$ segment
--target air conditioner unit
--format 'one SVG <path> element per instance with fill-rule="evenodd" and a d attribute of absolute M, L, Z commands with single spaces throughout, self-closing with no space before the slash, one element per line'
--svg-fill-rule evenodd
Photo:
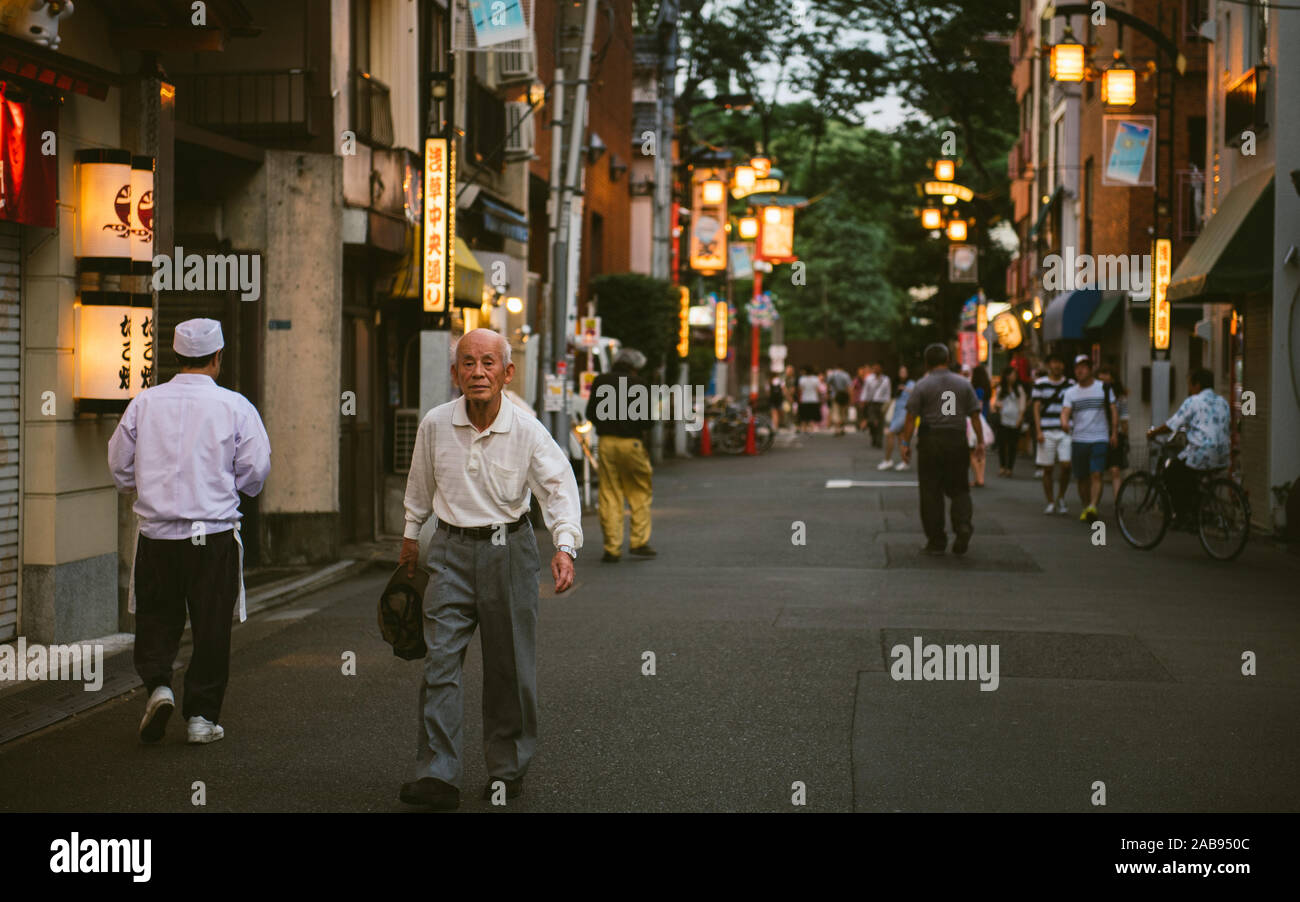
<path fill-rule="evenodd" d="M 403 474 L 408 473 L 413 453 L 420 420 L 419 409 L 407 408 L 394 410 L 394 472 Z"/>
<path fill-rule="evenodd" d="M 498 79 L 501 84 L 509 84 L 521 82 L 530 82 L 536 80 L 536 56 L 532 35 L 526 38 L 504 43 L 495 48 L 494 54 Z"/>
<path fill-rule="evenodd" d="M 508 156 L 530 157 L 533 152 L 534 144 L 536 113 L 530 113 L 530 104 L 526 102 L 510 102 L 505 104 L 506 112 L 506 126 L 507 138 L 505 151 Z"/>

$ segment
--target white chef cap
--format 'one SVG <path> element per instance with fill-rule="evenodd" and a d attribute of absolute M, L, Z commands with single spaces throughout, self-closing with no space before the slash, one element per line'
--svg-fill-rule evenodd
<path fill-rule="evenodd" d="M 220 323 L 216 320 L 204 318 L 196 318 L 181 322 L 175 328 L 173 347 L 176 353 L 184 357 L 199 358 L 208 356 L 224 347 L 224 340 Z"/>

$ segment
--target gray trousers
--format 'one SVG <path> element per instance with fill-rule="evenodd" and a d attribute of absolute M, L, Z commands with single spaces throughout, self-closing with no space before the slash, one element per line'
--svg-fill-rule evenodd
<path fill-rule="evenodd" d="M 427 562 L 432 575 L 424 602 L 424 636 L 428 648 L 419 695 L 420 713 L 416 778 L 433 777 L 458 787 L 462 785 L 463 664 L 467 646 L 477 626 L 481 627 L 483 670 L 482 714 L 485 758 L 489 778 L 514 779 L 524 776 L 535 749 L 537 730 L 535 642 L 539 597 L 539 556 L 532 526 L 526 523 L 507 535 L 506 544 L 454 535 L 438 528 L 434 533 Z"/>

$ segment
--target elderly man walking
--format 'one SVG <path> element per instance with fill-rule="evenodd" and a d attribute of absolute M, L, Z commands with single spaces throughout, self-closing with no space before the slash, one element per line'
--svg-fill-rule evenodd
<path fill-rule="evenodd" d="M 189 610 L 194 652 L 185 674 L 183 706 L 188 743 L 201 744 L 223 739 L 225 730 L 218 722 L 228 680 L 233 609 L 238 601 L 241 622 L 246 618 L 239 525 L 239 494 L 258 495 L 270 471 L 270 444 L 259 414 L 247 399 L 214 383 L 221 369 L 224 340 L 219 322 L 209 319 L 191 319 L 176 325 L 173 345 L 181 371 L 165 384 L 146 389 L 130 402 L 108 444 L 108 462 L 118 490 L 137 494 L 133 508 L 141 522 L 131 580 L 129 609 L 136 615 L 134 666 L 150 694 L 138 734 L 148 744 L 160 740 L 176 703 L 169 681 Z"/>
<path fill-rule="evenodd" d="M 483 681 L 483 731 L 488 778 L 484 799 L 502 791 L 506 799 L 517 797 L 535 749 L 537 733 L 535 654 L 540 565 L 537 544 L 528 517 L 531 491 L 536 493 L 557 550 L 550 563 L 556 594 L 573 586 L 575 558 L 582 543 L 581 510 L 576 482 L 569 460 L 539 421 L 514 406 L 502 393 L 515 371 L 508 342 L 499 333 L 477 328 L 461 338 L 454 349 L 451 373 L 463 396 L 430 410 L 419 425 L 405 494 L 406 526 L 399 560 L 413 576 L 418 557 L 420 529 L 432 513 L 438 520 L 426 563 L 432 572 L 424 608 L 424 634 L 428 649 L 420 691 L 421 718 L 415 780 L 401 786 L 401 801 L 442 811 L 459 807 L 462 772 L 463 696 L 461 678 L 465 651 L 477 625 L 482 627 Z"/>
<path fill-rule="evenodd" d="M 598 507 L 604 542 L 603 563 L 618 563 L 621 559 L 625 505 L 630 511 L 631 531 L 629 553 L 643 557 L 654 557 L 658 553 L 648 545 L 651 532 L 652 468 L 645 446 L 645 434 L 650 424 L 648 406 L 628 404 L 636 385 L 649 397 L 648 385 L 638 372 L 647 363 L 644 354 L 632 348 L 623 348 L 617 355 L 610 372 L 597 376 L 593 381 L 585 415 L 594 425 L 598 436 L 599 484 Z"/>

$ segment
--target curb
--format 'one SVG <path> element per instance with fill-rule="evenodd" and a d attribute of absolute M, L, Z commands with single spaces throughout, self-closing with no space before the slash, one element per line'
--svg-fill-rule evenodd
<path fill-rule="evenodd" d="M 135 672 L 132 656 L 122 653 L 133 648 L 133 636 L 130 642 L 122 641 L 126 633 L 99 639 L 90 639 L 68 644 L 83 645 L 103 645 L 112 649 L 103 659 L 102 685 L 97 691 L 87 692 L 82 683 L 45 680 L 24 687 L 0 688 L 0 746 L 120 697 L 144 685 Z M 374 566 L 374 561 L 345 559 L 326 566 L 312 573 L 289 577 L 266 585 L 248 593 L 245 602 L 249 619 L 288 604 L 302 596 L 358 575 Z M 176 670 L 188 664 L 189 629 L 187 625 L 176 661 Z"/>

